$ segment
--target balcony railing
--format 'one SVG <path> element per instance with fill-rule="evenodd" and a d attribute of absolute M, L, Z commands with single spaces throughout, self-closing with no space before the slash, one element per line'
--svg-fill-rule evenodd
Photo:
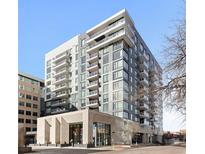
<path fill-rule="evenodd" d="M 89 82 L 88 86 L 91 86 L 99 84 L 98 83 L 98 81 L 91 81 L 93 82 Z"/>
<path fill-rule="evenodd" d="M 58 97 L 67 95 L 69 94 L 65 91 L 60 91 L 62 92 L 56 92 L 56 97 Z"/>
<path fill-rule="evenodd" d="M 55 62 L 62 58 L 66 58 L 67 54 L 67 52 L 63 52 L 65 53 L 62 53 L 56 56 L 54 60 L 52 61 Z"/>
<path fill-rule="evenodd" d="M 125 19 L 122 19 L 116 22 L 111 25 L 110 25 L 107 27 L 103 29 L 92 35 L 91 35 L 89 39 L 91 39 L 104 32 L 116 26 L 116 25 L 120 25 L 118 24 L 125 22 Z"/>
<path fill-rule="evenodd" d="M 124 28 L 123 30 L 117 32 L 107 37 L 100 41 L 93 44 L 89 46 L 88 45 L 88 49 L 93 48 L 94 46 L 98 46 L 96 45 L 103 43 L 101 42 L 105 42 L 105 41 L 110 39 L 121 34 L 125 32 Z"/>
<path fill-rule="evenodd" d="M 96 90 L 92 90 L 94 91 L 89 91 L 89 95 L 94 95 L 98 94 L 98 91 Z"/>
<path fill-rule="evenodd" d="M 90 99 L 89 104 L 97 104 L 98 102 L 98 100 L 91 100 Z"/>
<path fill-rule="evenodd" d="M 64 60 L 60 62 L 55 65 L 54 65 L 53 69 L 56 69 L 67 65 L 68 64 L 66 60 Z"/>
<path fill-rule="evenodd" d="M 53 102 L 52 101 L 51 106 L 57 106 L 67 104 L 69 102 L 63 101 L 55 101 L 57 102 Z"/>
<path fill-rule="evenodd" d="M 67 110 L 64 108 L 62 109 L 56 109 L 51 111 L 52 114 L 57 113 L 63 112 Z"/>
<path fill-rule="evenodd" d="M 93 67 L 94 66 L 98 66 L 98 63 L 91 63 L 93 64 L 89 64 L 88 67 L 89 68 Z"/>
<path fill-rule="evenodd" d="M 88 59 L 90 59 L 94 57 L 98 56 L 98 53 L 92 53 L 94 54 L 90 54 L 88 57 Z"/>

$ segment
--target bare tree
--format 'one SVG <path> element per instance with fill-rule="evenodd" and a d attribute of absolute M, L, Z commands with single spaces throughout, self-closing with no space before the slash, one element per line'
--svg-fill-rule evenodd
<path fill-rule="evenodd" d="M 179 112 L 183 115 L 186 116 L 186 22 L 185 20 L 181 20 L 175 27 L 176 29 L 174 34 L 166 37 L 166 46 L 164 47 L 165 59 L 165 66 L 163 70 L 166 77 L 165 82 L 163 86 L 158 89 L 163 92 L 163 96 L 165 104 L 166 107 L 177 110 Z"/>

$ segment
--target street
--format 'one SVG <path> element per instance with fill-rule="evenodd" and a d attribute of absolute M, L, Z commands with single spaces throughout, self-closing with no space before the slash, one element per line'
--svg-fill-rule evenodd
<path fill-rule="evenodd" d="M 102 150 L 98 149 L 81 149 L 63 148 L 56 148 L 34 149 L 32 153 L 27 153 L 30 154 L 70 154 L 68 153 L 73 154 L 184 154 L 186 153 L 186 149 L 185 147 L 173 146 L 150 146 L 150 147 L 132 148 L 123 149 L 119 150 L 112 151 L 108 149 L 107 150 L 105 149 Z"/>

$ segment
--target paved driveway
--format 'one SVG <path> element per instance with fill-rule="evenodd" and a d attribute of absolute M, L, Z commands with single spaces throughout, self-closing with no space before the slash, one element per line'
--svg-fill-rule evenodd
<path fill-rule="evenodd" d="M 186 153 L 186 149 L 185 147 L 173 146 L 152 146 L 148 147 L 136 148 L 127 149 L 119 151 L 102 152 L 98 153 L 98 154 L 184 154 Z M 97 153 L 93 153 L 93 154 L 97 154 Z"/>
<path fill-rule="evenodd" d="M 33 149 L 35 150 L 31 153 L 27 153 L 30 154 L 185 154 L 186 149 L 185 147 L 173 146 L 151 146 L 149 147 L 133 148 L 117 150 L 117 151 L 104 150 L 88 149 L 84 149 L 60 148 L 42 149 Z"/>

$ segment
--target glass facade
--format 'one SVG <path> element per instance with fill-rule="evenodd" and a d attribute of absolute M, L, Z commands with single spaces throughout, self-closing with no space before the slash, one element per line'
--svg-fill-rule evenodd
<path fill-rule="evenodd" d="M 93 123 L 93 145 L 96 146 L 102 146 L 111 145 L 111 125 L 109 124 L 99 123 L 95 122 L 97 123 Z"/>
<path fill-rule="evenodd" d="M 82 133 L 83 135 L 83 124 L 81 123 L 77 123 L 79 124 L 70 124 L 69 127 L 69 141 L 70 145 L 77 144 L 82 144 L 82 140 L 83 136 Z"/>

